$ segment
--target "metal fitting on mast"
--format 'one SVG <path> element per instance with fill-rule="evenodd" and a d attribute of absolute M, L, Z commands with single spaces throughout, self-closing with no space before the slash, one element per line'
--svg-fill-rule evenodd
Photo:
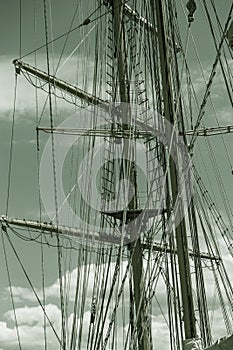
<path fill-rule="evenodd" d="M 189 24 L 194 21 L 194 16 L 193 16 L 196 10 L 196 4 L 194 0 L 189 0 L 187 4 L 186 3 L 186 8 L 187 8 L 189 12 L 188 16 L 188 20 Z"/>

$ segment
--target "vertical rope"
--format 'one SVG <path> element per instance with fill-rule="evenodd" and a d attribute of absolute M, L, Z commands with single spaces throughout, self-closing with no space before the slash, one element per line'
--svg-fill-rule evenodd
<path fill-rule="evenodd" d="M 14 102 L 12 120 L 11 136 L 10 147 L 9 159 L 8 178 L 7 194 L 6 209 L 6 215 L 8 215 L 9 203 L 10 192 L 11 180 L 12 163 L 13 151 L 13 143 L 14 133 L 15 119 L 16 105 L 17 87 L 17 74 L 15 74 L 15 81 L 14 98 Z"/>
<path fill-rule="evenodd" d="M 12 306 L 13 308 L 14 320 L 16 328 L 17 339 L 19 347 L 20 350 L 22 349 L 21 346 L 19 330 L 18 324 L 17 317 L 14 300 L 12 288 L 10 273 L 7 256 L 6 251 L 6 249 L 4 239 L 4 235 L 3 231 L 5 231 L 2 226 L 1 232 L 2 230 L 2 243 L 4 255 L 7 272 L 8 281 L 9 285 L 11 300 Z"/>
<path fill-rule="evenodd" d="M 61 332 L 62 334 L 62 349 L 65 350 L 66 348 L 66 327 L 64 307 L 64 298 L 63 293 L 62 274 L 61 263 L 62 255 L 59 234 L 57 234 L 57 243 L 58 263 L 60 292 L 61 306 L 62 328 Z M 53 128 L 53 113 L 52 106 L 51 85 L 49 81 L 49 102 L 50 124 L 51 130 L 52 152 L 53 173 L 54 189 L 56 220 L 56 225 L 58 225 L 58 202 L 57 197 L 56 174 L 55 150 Z M 46 46 L 47 67 L 48 73 L 49 78 L 50 76 L 50 64 L 49 60 L 48 39 L 48 34 L 47 13 L 46 0 L 44 0 L 44 14 Z"/>
<path fill-rule="evenodd" d="M 19 0 L 19 57 L 21 57 L 22 51 L 22 0 Z"/>
<path fill-rule="evenodd" d="M 41 235 L 41 258 L 42 276 L 42 281 L 43 299 L 42 301 L 44 309 L 45 309 L 46 304 L 45 289 L 45 282 L 44 265 L 44 256 L 43 241 L 43 235 Z M 44 313 L 44 320 L 43 324 L 44 332 L 44 349 L 47 350 L 47 339 L 46 322 L 46 317 Z"/>
<path fill-rule="evenodd" d="M 22 262 L 8 233 L 6 229 L 5 228 L 6 239 L 7 237 L 10 246 L 14 254 L 16 259 L 24 274 L 26 279 L 28 282 L 32 290 L 35 297 L 48 321 L 49 324 L 60 345 L 61 345 L 61 341 L 53 325 L 53 323 L 48 316 L 45 309 L 42 304 L 40 299 L 35 288 L 34 287 L 32 282 L 28 274 L 27 273 L 25 268 Z"/>

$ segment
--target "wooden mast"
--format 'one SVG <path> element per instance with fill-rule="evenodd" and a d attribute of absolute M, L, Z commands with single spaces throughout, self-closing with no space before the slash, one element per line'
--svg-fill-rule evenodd
<path fill-rule="evenodd" d="M 113 6 L 113 21 L 114 43 L 114 55 L 116 59 L 116 66 L 118 79 L 120 99 L 121 104 L 124 110 L 120 112 L 123 113 L 124 121 L 122 119 L 122 129 L 129 129 L 130 119 L 130 98 L 129 94 L 130 84 L 128 77 L 127 64 L 127 58 L 125 45 L 124 16 L 125 0 L 113 0 L 112 4 Z M 136 322 L 136 330 L 138 346 L 139 350 L 149 350 L 149 341 L 148 330 L 146 326 L 146 320 L 143 302 L 143 264 L 142 251 L 143 251 L 139 232 L 137 232 L 137 227 L 136 223 L 131 231 L 132 243 L 129 244 L 129 248 L 132 261 L 132 275 L 134 292 L 133 295 L 137 321 Z M 123 138 L 123 153 L 127 160 L 130 152 L 131 161 L 123 160 L 125 171 L 124 177 L 128 177 L 133 186 L 134 195 L 128 204 L 128 209 L 133 210 L 137 209 L 137 188 L 135 168 L 134 157 L 134 151 L 128 138 Z M 133 328 L 131 332 L 135 332 Z"/>
<path fill-rule="evenodd" d="M 183 311 L 183 316 L 185 339 L 189 339 L 196 338 L 197 334 L 196 331 L 195 316 L 192 292 L 190 269 L 188 247 L 186 227 L 184 217 L 181 222 L 176 227 L 175 231 L 177 250 L 179 272 Z M 164 1 L 160 0 L 156 0 L 155 5 L 159 46 L 162 85 L 164 104 L 164 114 L 166 119 L 174 126 L 174 122 L 175 108 L 170 75 L 168 46 L 165 28 L 165 18 Z M 174 206 L 177 198 L 178 190 L 178 179 L 177 170 L 173 161 L 170 157 L 169 164 L 169 168 L 171 184 L 172 204 Z M 179 211 L 184 209 L 180 206 Z"/>

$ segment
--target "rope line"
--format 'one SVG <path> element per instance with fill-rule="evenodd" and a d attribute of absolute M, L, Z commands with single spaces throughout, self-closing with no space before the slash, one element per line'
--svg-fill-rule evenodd
<path fill-rule="evenodd" d="M 13 149 L 14 141 L 13 143 L 14 136 L 15 122 L 16 106 L 17 88 L 17 74 L 15 74 L 15 78 L 14 97 L 14 101 L 12 119 L 12 124 L 11 131 L 10 146 L 9 159 L 8 178 L 7 194 L 6 209 L 6 216 L 8 215 L 9 205 L 10 194 L 11 180 L 12 165 L 13 155 Z"/>

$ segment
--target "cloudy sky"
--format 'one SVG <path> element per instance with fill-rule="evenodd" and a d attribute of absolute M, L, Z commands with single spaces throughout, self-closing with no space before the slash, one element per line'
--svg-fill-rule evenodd
<path fill-rule="evenodd" d="M 1 2 L 0 7 L 1 18 L 0 25 L 1 32 L 0 71 L 1 80 L 0 85 L 0 157 L 1 161 L 0 172 L 0 214 L 6 214 L 7 193 L 9 178 L 9 157 L 14 98 L 15 78 L 12 60 L 24 55 L 45 42 L 43 27 L 42 1 L 22 0 L 21 17 L 20 21 L 19 1 L 10 0 Z M 38 220 L 39 197 L 37 152 L 36 147 L 35 91 L 22 76 L 18 76 L 18 81 L 13 150 L 8 216 Z M 7 240 L 5 238 L 0 248 L 0 350 L 12 350 L 17 348 L 17 340 L 14 325 L 14 316 L 9 289 L 9 282 L 11 283 L 18 323 L 23 345 L 22 349 L 30 349 L 33 341 L 35 350 L 43 350 L 43 314 L 15 256 Z M 200 100 L 205 87 L 202 74 L 208 79 L 215 57 L 214 46 L 200 5 L 197 11 L 192 33 L 198 47 L 199 57 L 195 57 L 191 42 L 188 57 L 195 89 Z M 57 266 L 57 254 L 56 249 L 44 247 L 45 283 L 45 289 L 47 297 L 46 310 L 48 316 L 55 329 L 59 332 L 61 325 L 61 319 L 59 305 L 59 286 Z M 42 299 L 41 248 L 39 244 L 23 240 L 9 231 L 14 246 L 38 294 Z M 214 107 L 208 106 L 205 121 L 206 126 L 221 124 L 226 125 L 232 124 L 232 113 L 224 85 L 224 80 L 218 70 L 212 92 Z M 213 152 L 216 157 L 229 202 L 233 204 L 232 182 L 233 178 L 231 172 L 233 163 L 232 142 L 232 136 L 228 135 L 221 139 L 212 138 L 210 142 Z M 212 167 L 212 160 L 209 156 L 210 146 L 206 141 L 200 141 L 195 149 L 195 158 L 208 188 L 218 203 L 223 216 L 227 218 L 218 186 L 218 179 Z M 76 7 L 76 0 L 50 0 L 51 16 L 48 10 L 48 15 L 50 24 L 49 33 L 56 37 L 67 31 Z M 64 269 L 63 274 L 69 278 L 71 290 L 75 287 L 75 282 L 77 278 L 77 254 L 73 252 L 73 256 L 68 254 L 64 259 Z M 159 334 L 163 339 L 167 339 L 167 328 L 161 313 L 157 306 L 156 313 L 152 318 L 154 339 Z M 84 32 L 74 32 L 70 37 L 63 57 L 67 57 L 82 39 Z M 95 8 L 91 2 L 86 2 L 86 6 L 80 7 L 73 26 L 80 24 Z M 223 26 L 232 0 L 215 1 L 222 26 Z M 69 62 L 60 73 L 60 77 L 72 81 L 73 73 L 77 60 L 72 57 Z M 181 30 L 185 31 L 185 24 L 182 7 L 185 1 L 179 0 L 177 4 L 181 21 Z M 51 349 L 57 349 L 57 342 L 53 332 L 49 330 L 47 335 L 49 344 Z M 58 106 L 62 112 L 63 118 L 71 113 L 72 108 L 58 101 Z M 45 56 L 45 50 L 38 52 L 37 59 L 38 65 L 44 68 Z M 83 62 L 81 52 L 79 59 L 80 67 L 80 74 L 87 65 L 92 69 L 92 62 Z M 59 57 L 61 46 L 60 40 L 53 47 L 55 60 Z M 40 91 L 37 96 L 42 105 L 46 97 Z M 83 323 L 88 322 L 91 313 L 86 309 Z M 223 327 L 219 318 L 219 330 L 219 334 L 223 335 Z M 25 62 L 33 62 L 34 56 L 25 57 Z M 90 299 L 92 286 L 90 281 L 87 287 Z M 230 258 L 226 255 L 228 269 L 232 266 Z M 43 148 L 46 138 L 42 136 L 40 147 Z M 232 61 L 228 54 L 227 59 L 232 70 Z M 70 302 L 74 302 L 74 294 L 70 292 Z M 72 320 L 72 311 L 68 316 L 68 325 Z M 167 349 L 167 340 L 162 343 L 163 349 Z M 90 274 L 94 274 L 94 263 L 90 268 Z M 163 293 L 157 297 L 163 302 Z M 198 59 L 202 62 L 203 72 L 200 67 Z M 216 312 L 216 318 L 220 317 L 220 313 Z M 8 267 L 10 275 L 10 281 L 7 272 Z M 36 25 L 36 35 L 34 29 Z"/>

